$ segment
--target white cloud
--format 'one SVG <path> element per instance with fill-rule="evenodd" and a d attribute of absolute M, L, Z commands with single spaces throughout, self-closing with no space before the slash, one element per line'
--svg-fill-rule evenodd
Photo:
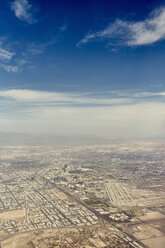
<path fill-rule="evenodd" d="M 19 67 L 18 66 L 8 65 L 4 64 L 0 64 L 0 67 L 4 69 L 5 71 L 10 72 L 14 72 L 14 73 L 19 71 Z"/>
<path fill-rule="evenodd" d="M 156 97 L 157 95 L 158 97 L 161 96 L 165 96 L 165 92 L 139 92 L 134 94 L 131 96 L 138 98 L 155 97 L 154 96 Z M 128 94 L 127 95 L 128 97 Z"/>
<path fill-rule="evenodd" d="M 0 91 L 0 97 L 11 99 L 15 101 L 26 103 L 34 103 L 32 104 L 40 103 L 38 104 L 43 103 L 43 105 L 47 103 L 56 104 L 63 104 L 67 105 L 70 104 L 91 105 L 118 105 L 129 104 L 137 102 L 146 101 L 150 101 L 156 98 L 159 100 L 164 99 L 165 93 L 165 92 L 140 92 L 136 93 L 130 92 L 125 92 L 119 91 L 113 92 L 113 91 L 106 94 L 106 96 L 102 97 L 101 96 L 97 96 L 93 93 L 87 93 L 89 94 L 83 93 L 71 93 L 55 92 L 39 91 L 35 90 L 19 89 L 10 89 L 12 90 Z M 2 64 L 4 65 L 0 65 L 2 67 L 7 71 L 10 72 L 16 72 L 20 69 L 16 66 L 12 66 Z"/>
<path fill-rule="evenodd" d="M 3 60 L 8 61 L 12 59 L 12 57 L 16 54 L 12 52 L 6 50 L 1 47 L 0 48 L 0 60 Z"/>
<path fill-rule="evenodd" d="M 12 99 L 16 101 L 29 102 L 38 103 L 36 102 L 48 103 L 52 103 L 75 104 L 92 104 L 96 105 L 117 104 L 125 104 L 130 103 L 133 101 L 131 99 L 125 98 L 117 98 L 113 97 L 105 98 L 87 97 L 83 97 L 79 94 L 64 93 L 54 92 L 37 91 L 24 89 L 25 90 L 19 89 L 12 89 L 14 90 L 0 91 L 0 96 L 3 97 Z"/>
<path fill-rule="evenodd" d="M 31 11 L 32 5 L 29 4 L 28 0 L 14 0 L 16 1 L 12 2 L 11 6 L 11 10 L 13 10 L 15 14 L 15 16 L 19 19 L 24 21 L 30 24 L 32 24 L 34 20 L 33 19 Z"/>
<path fill-rule="evenodd" d="M 7 50 L 3 48 L 4 39 L 0 40 L 0 61 L 2 61 L 2 63 L 0 63 L 0 67 L 4 69 L 5 71 L 10 72 L 17 72 L 18 70 L 18 66 L 9 65 L 8 63 L 11 62 L 12 59 L 15 55 L 15 53 Z"/>
<path fill-rule="evenodd" d="M 165 39 L 165 7 L 161 7 L 161 8 L 155 10 L 150 14 L 149 18 L 145 19 L 146 20 L 136 22 L 119 20 L 119 19 L 115 20 L 115 22 L 108 25 L 104 30 L 86 35 L 77 45 L 79 46 L 85 44 L 86 44 L 92 40 L 97 39 L 107 39 L 110 44 L 117 45 L 135 46 L 146 45 L 152 44 L 160 40 Z"/>

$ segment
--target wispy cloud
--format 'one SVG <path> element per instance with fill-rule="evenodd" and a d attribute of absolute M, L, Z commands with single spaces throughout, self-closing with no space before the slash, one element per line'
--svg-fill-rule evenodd
<path fill-rule="evenodd" d="M 65 25 L 60 26 L 59 28 L 61 32 L 63 32 L 67 29 L 67 25 L 63 24 Z"/>
<path fill-rule="evenodd" d="M 24 59 L 20 58 L 18 58 L 14 60 L 16 61 L 16 62 L 19 67 L 21 67 L 28 63 L 28 61 Z"/>
<path fill-rule="evenodd" d="M 118 96 L 123 97 L 127 97 L 135 99 L 140 98 L 140 99 L 147 98 L 156 97 L 165 96 L 165 92 L 164 91 L 156 92 L 150 91 L 152 92 L 148 91 L 140 91 L 136 92 L 135 90 L 135 92 L 128 90 L 126 91 L 110 91 L 109 94 L 111 94 L 120 97 Z"/>
<path fill-rule="evenodd" d="M 18 66 L 9 65 L 9 61 L 11 63 L 13 57 L 16 55 L 15 52 L 12 52 L 2 47 L 5 47 L 3 46 L 3 42 L 1 40 L 0 45 L 0 62 L 1 60 L 0 66 L 1 68 L 8 72 L 17 72 L 19 68 L 18 67 Z"/>
<path fill-rule="evenodd" d="M 13 10 L 15 14 L 15 16 L 19 19 L 24 21 L 30 24 L 32 24 L 34 21 L 34 19 L 31 12 L 32 6 L 33 5 L 29 4 L 28 0 L 15 0 L 15 1 L 11 3 L 11 10 Z"/>
<path fill-rule="evenodd" d="M 34 45 L 30 45 L 30 46 L 27 50 L 27 52 L 33 55 L 39 55 L 43 53 L 44 51 L 44 47 L 41 47 L 43 46 L 32 44 Z"/>
<path fill-rule="evenodd" d="M 8 65 L 4 64 L 0 64 L 0 67 L 4 69 L 5 71 L 10 72 L 14 72 L 14 73 L 19 71 L 19 67 L 18 66 Z"/>
<path fill-rule="evenodd" d="M 32 104 L 36 105 L 37 104 L 48 105 L 52 104 L 53 105 L 60 105 L 58 104 L 67 105 L 82 105 L 86 106 L 93 105 L 91 106 L 108 105 L 122 105 L 135 103 L 145 101 L 151 101 L 156 98 L 160 100 L 164 99 L 165 95 L 165 92 L 140 92 L 136 93 L 130 92 L 131 93 L 121 92 L 110 92 L 103 96 L 92 93 L 88 94 L 84 93 L 75 93 L 53 92 L 41 91 L 22 89 L 10 89 L 12 90 L 0 91 L 0 97 L 3 97 L 3 99 L 9 99 L 14 101 L 28 104 Z M 6 66 L 5 70 L 9 71 L 17 72 L 19 67 Z"/>
<path fill-rule="evenodd" d="M 12 58 L 15 54 L 14 52 L 11 52 L 7 50 L 2 48 L 1 46 L 0 49 L 0 60 L 7 61 L 11 60 Z"/>
<path fill-rule="evenodd" d="M 35 42 L 28 43 L 23 46 L 25 47 L 22 47 L 22 51 L 21 53 L 18 49 L 20 48 L 14 46 L 11 42 L 8 42 L 5 38 L 1 37 L 0 38 L 0 68 L 4 69 L 7 72 L 15 72 L 22 71 L 31 60 L 32 55 L 33 56 L 40 55 L 50 46 L 51 46 L 56 43 L 56 39 L 54 38 L 46 42 L 37 43 Z M 12 47 L 11 52 L 8 47 Z M 7 46 L 7 50 L 6 48 Z"/>
<path fill-rule="evenodd" d="M 54 45 L 56 43 L 56 39 L 54 38 L 50 40 L 51 41 L 40 43 L 36 43 L 34 42 L 28 45 L 27 52 L 24 53 L 25 54 L 27 55 L 27 53 L 29 54 L 29 53 L 33 55 L 38 55 L 42 54 L 45 50 L 47 48 L 50 46 Z"/>
<path fill-rule="evenodd" d="M 93 40 L 97 39 L 101 40 L 106 39 L 110 45 L 117 45 L 134 46 L 147 45 L 152 44 L 158 41 L 165 39 L 165 7 L 163 6 L 153 11 L 148 18 L 142 21 L 135 22 L 131 21 L 126 21 L 118 19 L 111 23 L 104 29 L 100 31 L 94 33 L 92 32 L 86 35 L 77 45 L 78 46 L 84 45 Z"/>
<path fill-rule="evenodd" d="M 23 89 L 12 89 L 14 90 L 0 91 L 0 97 L 2 97 L 15 100 L 16 101 L 27 103 L 40 103 L 47 104 L 45 103 L 58 104 L 62 104 L 69 105 L 67 104 L 94 105 L 114 105 L 131 103 L 132 100 L 127 98 L 115 97 L 103 98 L 91 96 L 91 97 L 82 96 L 82 94 L 77 93 L 77 94 L 54 92 L 38 91 Z"/>

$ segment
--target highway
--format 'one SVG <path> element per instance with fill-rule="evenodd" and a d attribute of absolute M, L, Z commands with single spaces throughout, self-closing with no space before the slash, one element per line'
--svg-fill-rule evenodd
<path fill-rule="evenodd" d="M 49 183 L 55 187 L 60 191 L 66 195 L 72 200 L 77 202 L 79 204 L 86 208 L 90 211 L 94 213 L 96 216 L 104 221 L 108 222 L 110 224 L 115 228 L 126 235 L 128 237 L 133 241 L 134 241 L 138 242 L 139 248 L 149 248 L 143 244 L 143 243 L 136 240 L 133 235 L 128 234 L 124 232 L 123 231 L 121 227 L 117 226 L 115 222 L 113 222 L 109 219 L 108 215 L 103 215 L 98 212 L 94 209 L 88 206 L 78 198 L 69 192 L 59 186 L 53 182 L 50 181 L 44 177 L 40 177 L 44 180 L 48 183 Z M 124 242 L 128 244 L 130 242 L 127 242 L 123 239 Z M 136 248 L 136 245 L 135 247 Z M 137 247 L 138 248 L 138 245 Z"/>

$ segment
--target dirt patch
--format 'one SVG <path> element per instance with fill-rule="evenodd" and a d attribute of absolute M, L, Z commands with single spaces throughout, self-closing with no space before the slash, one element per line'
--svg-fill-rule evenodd
<path fill-rule="evenodd" d="M 139 219 L 143 220 L 144 221 L 150 220 L 163 219 L 165 218 L 165 215 L 162 214 L 158 212 L 153 211 L 153 212 L 146 213 L 144 216 L 139 217 Z"/>
<path fill-rule="evenodd" d="M 20 221 L 24 219 L 25 215 L 24 210 L 13 210 L 15 211 L 11 211 L 5 212 L 0 214 L 0 221 L 6 220 L 10 220 L 12 219 Z"/>
<path fill-rule="evenodd" d="M 138 232 L 134 232 L 133 235 L 137 238 L 135 239 L 141 240 L 145 239 L 149 239 L 157 237 L 160 237 L 164 235 L 163 233 L 156 229 L 151 226 L 152 225 L 146 224 L 139 224 L 138 227 L 140 231 Z"/>
<path fill-rule="evenodd" d="M 142 242 L 150 248 L 164 248 L 165 246 L 165 236 L 163 237 L 154 238 L 147 240 L 146 240 Z"/>

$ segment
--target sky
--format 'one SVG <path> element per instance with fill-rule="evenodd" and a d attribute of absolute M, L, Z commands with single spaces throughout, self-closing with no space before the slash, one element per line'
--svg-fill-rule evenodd
<path fill-rule="evenodd" d="M 145 0 L 114 0 L 64 0 L 7 0 L 0 3 L 0 132 L 18 132 L 47 134 L 70 136 L 89 136 L 111 138 L 165 138 L 165 132 L 165 1 Z"/>

